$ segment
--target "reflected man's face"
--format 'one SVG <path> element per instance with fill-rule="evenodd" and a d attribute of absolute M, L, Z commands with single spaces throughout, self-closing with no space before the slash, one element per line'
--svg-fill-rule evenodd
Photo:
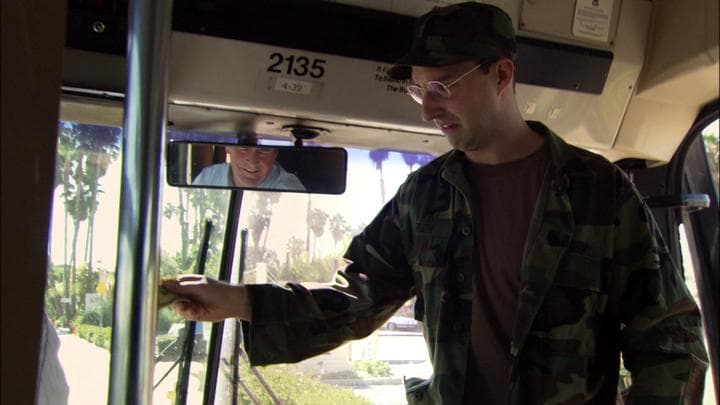
<path fill-rule="evenodd" d="M 255 187 L 263 181 L 268 176 L 272 169 L 276 159 L 277 153 L 277 149 L 254 147 L 226 147 L 227 151 L 230 157 L 230 162 L 235 186 L 244 187 Z"/>

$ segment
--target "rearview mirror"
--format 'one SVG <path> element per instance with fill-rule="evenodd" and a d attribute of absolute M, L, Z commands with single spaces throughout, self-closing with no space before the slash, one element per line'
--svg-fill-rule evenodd
<path fill-rule="evenodd" d="M 277 146 L 263 145 L 245 145 L 180 141 L 170 141 L 167 145 L 167 181 L 171 186 L 231 189 L 244 189 L 268 191 L 299 192 L 326 194 L 342 194 L 346 188 L 347 153 L 343 148 Z"/>

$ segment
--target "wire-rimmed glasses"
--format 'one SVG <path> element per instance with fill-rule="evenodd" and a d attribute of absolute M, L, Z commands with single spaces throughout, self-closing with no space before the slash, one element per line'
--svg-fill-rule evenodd
<path fill-rule="evenodd" d="M 408 85 L 407 88 L 408 93 L 417 103 L 422 105 L 425 95 L 442 99 L 446 99 L 451 96 L 450 87 L 457 83 L 464 78 L 479 68 L 487 66 L 493 62 L 487 61 L 477 65 L 454 80 L 448 83 L 444 83 L 439 81 L 427 81 L 424 85 L 412 84 Z"/>

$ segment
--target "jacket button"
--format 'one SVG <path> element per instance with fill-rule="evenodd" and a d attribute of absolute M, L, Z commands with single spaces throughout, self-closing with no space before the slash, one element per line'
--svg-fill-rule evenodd
<path fill-rule="evenodd" d="M 469 226 L 464 226 L 461 230 L 462 235 L 467 236 L 469 236 L 471 234 L 471 230 Z"/>
<path fill-rule="evenodd" d="M 462 283 L 465 280 L 464 275 L 463 273 L 457 273 L 457 275 L 456 277 L 458 282 Z"/>

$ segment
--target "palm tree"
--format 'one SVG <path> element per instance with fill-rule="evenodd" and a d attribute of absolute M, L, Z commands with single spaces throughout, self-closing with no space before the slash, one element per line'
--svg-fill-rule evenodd
<path fill-rule="evenodd" d="M 286 247 L 288 258 L 288 262 L 293 262 L 299 258 L 305 249 L 305 242 L 301 239 L 293 235 L 286 243 Z"/>
<path fill-rule="evenodd" d="M 277 193 L 269 192 L 271 193 L 258 193 L 257 201 L 257 205 L 262 207 L 263 210 L 267 216 L 267 220 L 265 233 L 263 239 L 262 246 L 263 250 L 265 250 L 271 222 L 272 216 L 272 210 L 273 206 L 279 202 L 281 194 Z"/>
<path fill-rule="evenodd" d="M 252 264 L 263 259 L 266 251 L 266 246 L 272 214 L 272 206 L 279 201 L 279 195 L 276 193 L 258 193 L 256 197 L 254 208 L 251 212 L 249 219 L 249 226 L 254 244 L 248 256 L 248 262 Z"/>
<path fill-rule="evenodd" d="M 402 154 L 403 160 L 406 164 L 408 166 L 410 174 L 413 170 L 413 166 L 418 163 L 419 159 L 418 160 L 419 156 L 417 153 L 409 152 L 404 152 L 400 154 Z"/>
<path fill-rule="evenodd" d="M 92 133 L 90 140 L 86 164 L 87 165 L 86 180 L 91 189 L 91 193 L 88 220 L 88 225 L 86 243 L 86 260 L 89 269 L 93 269 L 93 251 L 94 221 L 98 206 L 97 195 L 103 191 L 98 188 L 100 178 L 104 177 L 111 162 L 117 158 L 119 154 L 119 142 L 121 130 L 118 128 L 98 126 L 94 126 L 89 129 Z"/>
<path fill-rule="evenodd" d="M 383 166 L 383 162 L 387 160 L 389 156 L 389 151 L 385 150 L 373 150 L 368 153 L 370 158 L 374 163 L 376 170 L 378 170 L 380 174 L 380 180 L 381 202 L 383 205 L 386 201 L 385 194 L 385 189 L 383 172 L 382 168 Z"/>
<path fill-rule="evenodd" d="M 327 213 L 319 209 L 312 209 L 311 213 L 308 219 L 308 225 L 313 234 L 313 260 L 316 256 L 317 252 L 317 240 L 323 236 L 326 223 L 329 216 Z"/>
<path fill-rule="evenodd" d="M 65 315 L 67 319 L 74 317 L 77 302 L 75 285 L 78 265 L 77 254 L 77 245 L 81 221 L 88 220 L 88 230 L 85 253 L 85 257 L 88 267 L 92 266 L 92 239 L 95 215 L 97 210 L 97 196 L 99 192 L 99 179 L 104 176 L 111 161 L 118 156 L 120 132 L 118 128 L 66 123 L 61 125 L 58 150 L 60 169 L 58 183 L 63 183 L 63 195 L 66 217 L 66 233 L 68 214 L 73 220 L 73 232 L 71 249 L 70 266 L 69 270 L 65 259 L 65 296 L 71 298 L 71 312 Z M 67 257 L 67 237 L 66 239 L 66 259 Z"/>
<path fill-rule="evenodd" d="M 226 190 L 202 189 L 188 189 L 189 203 L 186 207 L 194 212 L 196 218 L 192 235 L 189 239 L 190 241 L 189 250 L 191 256 L 196 256 L 201 246 L 203 233 L 205 232 L 205 222 L 209 221 L 217 227 L 220 227 L 225 224 L 229 201 L 229 194 Z M 208 251 L 211 252 L 217 251 L 222 248 L 223 240 L 223 232 L 212 232 Z"/>
<path fill-rule="evenodd" d="M 305 247 L 305 251 L 308 256 L 310 253 L 310 237 L 311 227 L 310 227 L 312 207 L 311 202 L 312 204 L 311 194 L 308 194 L 307 197 L 306 220 L 306 222 L 308 225 L 306 229 Z"/>
<path fill-rule="evenodd" d="M 217 190 L 194 188 L 177 188 L 177 204 L 168 201 L 163 208 L 163 215 L 169 220 L 175 217 L 180 225 L 180 238 L 181 242 L 180 251 L 173 256 L 165 256 L 161 261 L 163 274 L 172 274 L 192 272 L 192 266 L 200 250 L 206 221 L 210 221 L 213 226 L 210 236 L 207 259 L 211 262 L 219 257 L 215 254 L 221 249 L 224 235 L 222 231 L 227 213 L 229 194 L 226 190 Z M 193 226 L 190 225 L 191 213 L 194 215 Z"/>
<path fill-rule="evenodd" d="M 331 216 L 329 226 L 335 245 L 336 249 L 338 244 L 338 243 L 343 240 L 349 231 L 349 226 L 346 222 L 344 218 L 341 214 L 337 213 L 332 218 Z"/>
<path fill-rule="evenodd" d="M 180 229 L 180 233 L 181 243 L 179 257 L 176 257 L 177 270 L 182 273 L 186 272 L 190 268 L 189 250 L 190 246 L 189 221 L 188 217 L 189 213 L 189 194 L 188 190 L 178 187 L 177 190 L 177 198 L 178 204 L 167 203 L 163 208 L 163 215 L 169 220 L 176 216 Z M 162 259 L 161 263 L 166 263 Z M 163 268 L 169 268 L 167 265 Z"/>

